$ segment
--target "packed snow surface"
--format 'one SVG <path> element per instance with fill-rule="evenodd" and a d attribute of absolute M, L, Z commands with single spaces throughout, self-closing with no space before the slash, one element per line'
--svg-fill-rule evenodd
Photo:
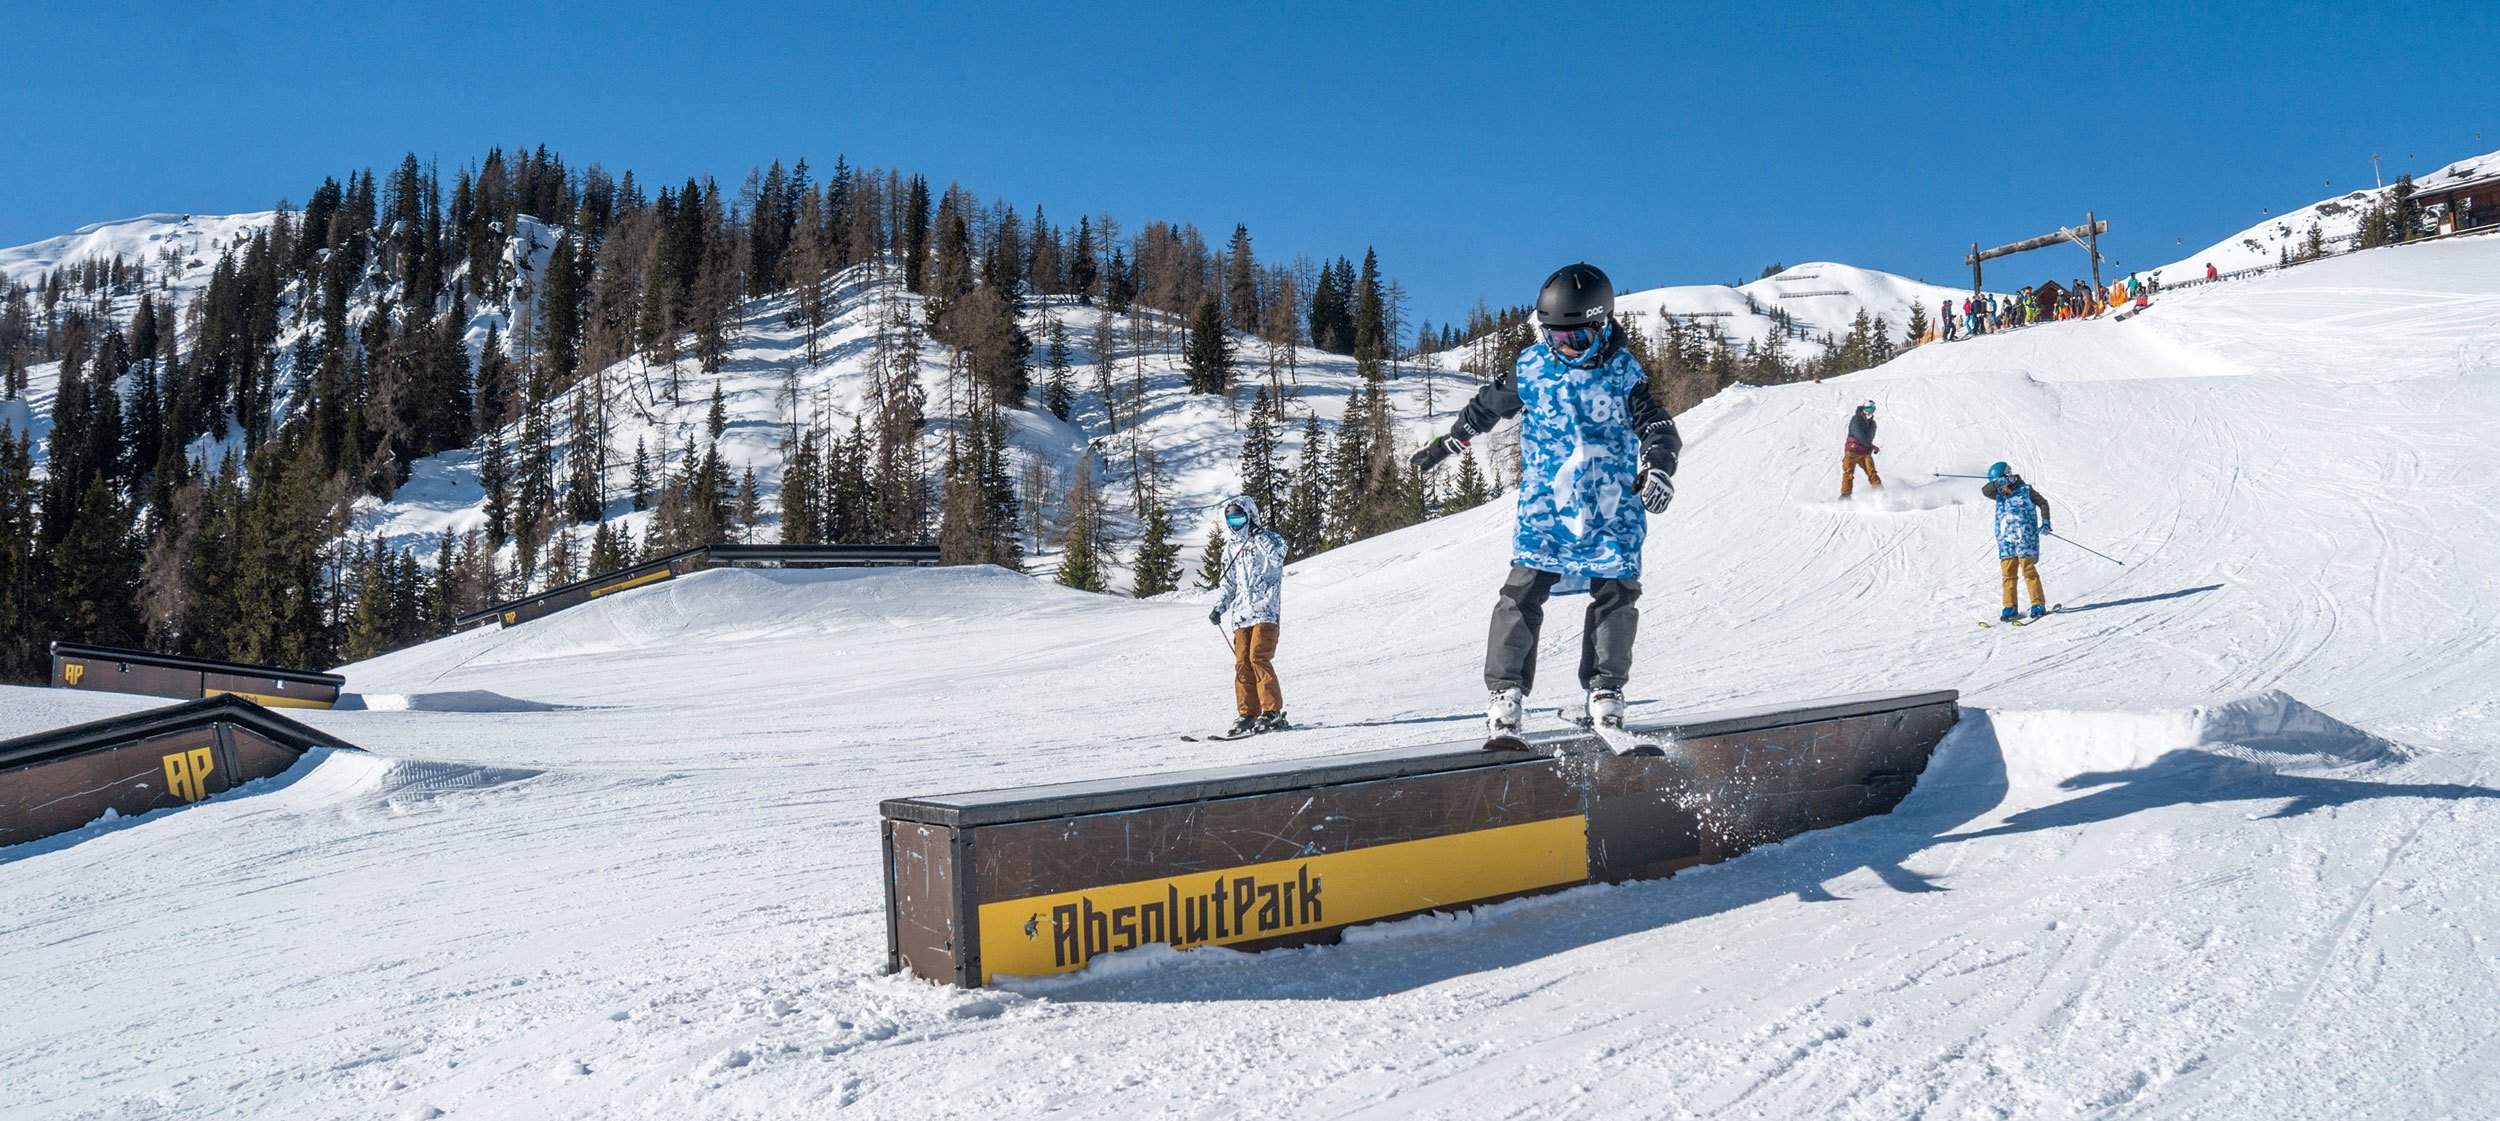
<path fill-rule="evenodd" d="M 1960 687 L 1967 714 L 1899 810 L 1658 882 L 1590 889 L 1359 931 L 1341 946 L 1263 953 L 1141 951 L 1069 978 L 969 993 L 884 974 L 877 799 L 1461 739 L 1474 727 L 1484 612 L 1505 564 L 1510 513 L 1500 502 L 1308 560 L 1291 570 L 1280 664 L 1292 713 L 1326 727 L 1229 744 L 1178 742 L 1229 719 L 1228 659 L 1197 604 L 1088 596 L 996 569 L 854 572 L 710 571 L 508 629 L 477 631 L 344 668 L 365 708 L 305 717 L 373 752 L 331 754 L 255 791 L 0 851 L 1 1116 L 85 1118 L 1097 1116 L 2437 1117 L 2482 1114 L 2500 1090 L 2500 900 L 2485 883 L 2500 860 L 2500 492 L 2500 239 L 2368 252 L 2164 298 L 2132 320 L 2068 323 L 1931 348 L 1833 384 L 1730 390 L 1688 415 L 1678 501 L 1650 534 L 1634 716 L 1884 689 Z M 2125 565 L 2050 540 L 2041 569 L 2064 614 L 2027 629 L 1998 627 L 1988 506 L 1957 473 L 2007 459 L 2055 502 L 2057 530 Z M 1836 501 L 1845 413 L 1865 396 L 1880 402 L 1885 491 Z M 0 691 L 0 733 L 142 708 L 143 699 Z M 1548 670 L 1571 664 L 1578 619 L 1559 609 L 1545 641 Z"/>

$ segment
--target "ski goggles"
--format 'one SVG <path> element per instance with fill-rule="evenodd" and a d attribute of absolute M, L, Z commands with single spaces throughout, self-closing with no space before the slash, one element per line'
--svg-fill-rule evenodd
<path fill-rule="evenodd" d="M 1246 515 L 1238 511 L 1226 512 L 1224 519 L 1227 525 L 1234 528 L 1239 528 L 1247 524 L 1248 520 Z"/>
<path fill-rule="evenodd" d="M 1546 328 L 1544 334 L 1549 345 L 1562 349 L 1577 352 L 1585 352 L 1595 345 L 1599 329 L 1592 327 L 1572 328 Z"/>

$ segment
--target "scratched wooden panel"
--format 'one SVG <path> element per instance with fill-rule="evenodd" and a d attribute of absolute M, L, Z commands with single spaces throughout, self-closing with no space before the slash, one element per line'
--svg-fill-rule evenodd
<path fill-rule="evenodd" d="M 927 979 L 953 984 L 961 983 L 962 957 L 970 952 L 971 919 L 955 914 L 958 894 L 952 830 L 932 825 L 890 822 L 888 882 L 887 887 L 893 957 L 889 965 Z"/>
<path fill-rule="evenodd" d="M 217 753 L 214 728 L 202 727 L 0 772 L 0 845 L 13 844 L 80 827 L 100 818 L 108 809 L 129 816 L 180 805 L 230 788 L 235 782 L 222 753 Z M 211 770 L 181 796 L 170 790 L 163 756 L 210 748 Z"/>

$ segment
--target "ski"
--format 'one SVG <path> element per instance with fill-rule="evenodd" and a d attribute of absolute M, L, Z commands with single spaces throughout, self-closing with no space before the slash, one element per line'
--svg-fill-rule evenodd
<path fill-rule="evenodd" d="M 1591 735 L 1609 752 L 1615 755 L 1663 756 L 1667 753 L 1665 745 L 1641 739 L 1624 727 L 1601 725 L 1590 719 L 1583 704 L 1573 704 L 1560 709 L 1557 714 L 1560 719 Z"/>
<path fill-rule="evenodd" d="M 1319 727 L 1317 723 L 1303 723 L 1262 730 L 1254 729 L 1236 734 L 1227 732 L 1220 732 L 1201 735 L 1182 735 L 1179 739 L 1183 742 L 1228 742 L 1265 734 L 1272 734 Z"/>

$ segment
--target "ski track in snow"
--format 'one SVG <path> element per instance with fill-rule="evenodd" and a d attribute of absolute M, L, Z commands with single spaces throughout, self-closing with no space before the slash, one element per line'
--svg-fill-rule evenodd
<path fill-rule="evenodd" d="M 1921 349 L 1882 369 L 1823 385 L 1731 390 L 1679 420 L 1689 441 L 1676 507 L 1653 523 L 1633 715 L 1895 688 L 1962 687 L 1967 716 L 1901 808 L 1663 881 L 1586 889 L 1361 930 L 1334 948 L 1122 954 L 1079 976 L 967 993 L 884 975 L 877 799 L 1460 739 L 1472 734 L 1483 618 L 1506 560 L 1511 511 L 1501 502 L 1296 564 L 1278 659 L 1292 712 L 1325 728 L 1228 743 L 1174 743 L 1229 711 L 1229 665 L 1192 604 L 1091 597 L 995 570 L 700 573 L 503 631 L 476 631 L 346 668 L 353 692 L 396 701 L 306 718 L 363 746 L 236 796 L 0 851 L 3 1117 L 109 1118 L 1010 1116 L 1653 1117 L 2416 1117 L 2473 1114 L 2500 1089 L 2500 908 L 2480 882 L 2500 856 L 2487 758 L 2500 738 L 2495 430 L 2500 384 L 2470 345 L 2500 332 L 2500 240 L 2375 252 L 2161 298 L 2150 313 Z M 1992 629 L 1998 571 L 1977 483 L 1926 476 L 2009 460 L 2051 498 L 2059 530 L 2128 563 L 2122 569 L 2049 540 L 2042 577 L 2069 612 L 2036 627 Z M 1882 404 L 1887 491 L 1836 503 L 1842 421 L 1864 396 Z M 148 700 L 0 689 L 0 734 L 139 709 Z M 1563 601 L 1544 638 L 1548 709 L 1577 657 L 1578 605 Z"/>

